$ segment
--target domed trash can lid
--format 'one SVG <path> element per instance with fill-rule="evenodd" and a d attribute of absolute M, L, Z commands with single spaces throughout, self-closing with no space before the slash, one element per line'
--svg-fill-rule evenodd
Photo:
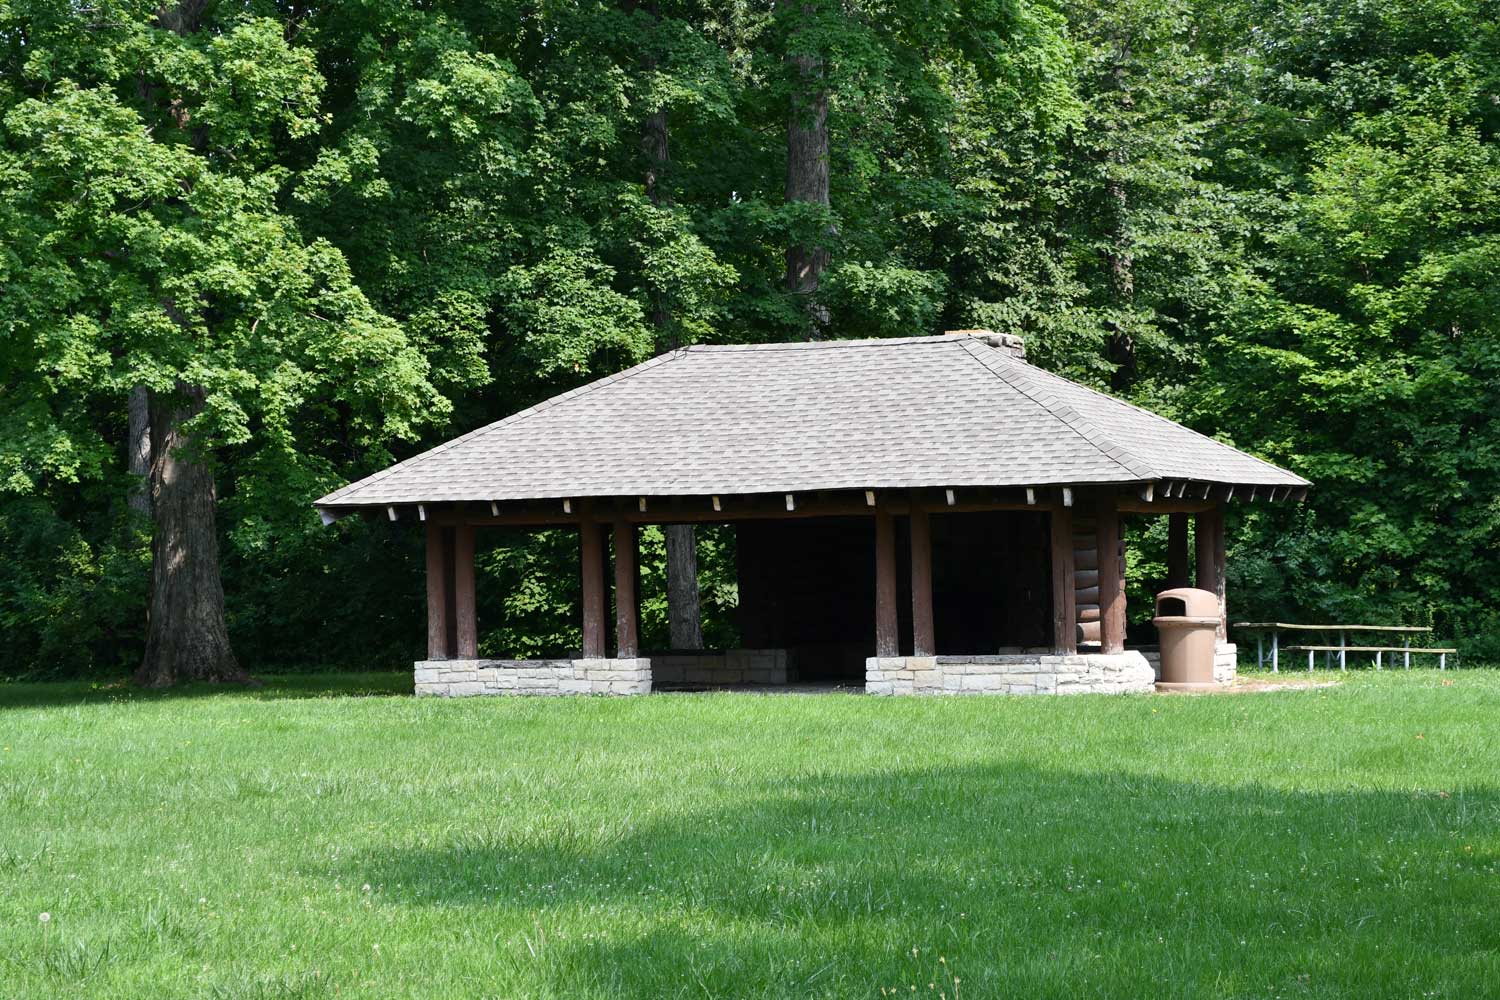
<path fill-rule="evenodd" d="M 1199 623 L 1211 621 L 1216 623 L 1219 619 L 1219 608 L 1217 595 L 1213 592 L 1194 588 L 1174 588 L 1159 593 L 1156 597 L 1156 615 L 1154 621 L 1159 622 L 1164 621 L 1182 623 L 1193 621 Z"/>

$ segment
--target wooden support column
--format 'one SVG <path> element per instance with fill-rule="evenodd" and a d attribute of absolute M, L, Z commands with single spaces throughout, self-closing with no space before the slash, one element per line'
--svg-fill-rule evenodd
<path fill-rule="evenodd" d="M 451 579 L 448 569 L 445 548 L 445 530 L 439 525 L 429 522 L 426 531 L 426 559 L 428 660 L 445 660 L 453 657 L 453 648 L 449 643 L 448 605 Z"/>
<path fill-rule="evenodd" d="M 1101 652 L 1105 654 L 1117 654 L 1124 651 L 1126 612 L 1122 561 L 1120 550 L 1120 518 L 1114 495 L 1106 491 L 1099 497 L 1096 507 L 1096 531 L 1098 562 Z"/>
<path fill-rule="evenodd" d="M 599 522 L 584 519 L 579 525 L 580 533 L 583 625 L 583 657 L 588 658 L 603 658 L 607 655 L 604 619 L 605 615 L 603 531 Z"/>
<path fill-rule="evenodd" d="M 635 658 L 638 652 L 637 555 L 637 539 L 635 526 L 621 518 L 614 522 L 613 532 L 615 560 L 614 564 L 617 656 L 621 658 Z"/>
<path fill-rule="evenodd" d="M 1183 588 L 1191 585 L 1188 560 L 1188 515 L 1181 513 L 1168 514 L 1168 533 L 1167 588 Z"/>
<path fill-rule="evenodd" d="M 1054 650 L 1060 654 L 1074 654 L 1077 650 L 1077 637 L 1078 619 L 1076 607 L 1076 581 L 1072 517 L 1072 508 L 1057 506 L 1050 513 L 1052 589 L 1052 629 Z"/>
<path fill-rule="evenodd" d="M 876 611 L 876 656 L 893 657 L 900 655 L 897 609 L 897 596 L 895 534 L 893 518 L 889 511 L 878 507 L 874 513 L 875 531 Z"/>
<path fill-rule="evenodd" d="M 452 529 L 454 534 L 453 591 L 454 621 L 457 659 L 474 659 L 478 658 L 474 552 L 475 544 L 475 530 L 472 525 L 462 524 Z"/>
<path fill-rule="evenodd" d="M 926 510 L 914 502 L 910 512 L 911 580 L 912 606 L 913 656 L 936 656 L 932 591 L 932 556 L 930 519 Z"/>
<path fill-rule="evenodd" d="M 1196 587 L 1215 593 L 1218 599 L 1220 621 L 1216 635 L 1221 640 L 1227 637 L 1226 597 L 1224 572 L 1225 544 L 1223 508 L 1221 506 L 1195 514 L 1195 538 L 1197 573 Z"/>

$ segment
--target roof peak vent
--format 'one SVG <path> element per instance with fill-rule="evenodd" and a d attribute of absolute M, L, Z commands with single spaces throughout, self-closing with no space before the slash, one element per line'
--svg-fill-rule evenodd
<path fill-rule="evenodd" d="M 1004 334 L 985 329 L 968 329 L 966 330 L 947 330 L 943 335 L 947 337 L 971 337 L 981 340 L 989 346 L 1003 351 L 1020 360 L 1025 360 L 1025 351 L 1023 338 L 1014 334 Z"/>

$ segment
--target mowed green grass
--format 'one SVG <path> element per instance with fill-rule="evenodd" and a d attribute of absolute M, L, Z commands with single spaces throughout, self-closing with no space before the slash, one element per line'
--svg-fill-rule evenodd
<path fill-rule="evenodd" d="M 0 686 L 0 997 L 644 997 L 934 997 L 1476 997 L 1500 995 L 1500 671 L 1352 673 L 1336 688 L 1228 696 L 882 699 L 852 695 L 665 695 L 634 699 L 411 699 L 400 675 L 280 680 L 254 692 L 151 696 L 73 686 Z"/>

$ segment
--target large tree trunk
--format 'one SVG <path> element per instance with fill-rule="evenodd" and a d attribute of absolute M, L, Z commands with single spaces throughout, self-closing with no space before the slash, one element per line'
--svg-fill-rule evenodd
<path fill-rule="evenodd" d="M 790 104 L 787 149 L 786 201 L 829 206 L 829 134 L 827 124 L 828 103 L 823 60 L 816 55 L 799 54 L 788 57 L 796 72 Z M 794 245 L 786 253 L 786 280 L 789 291 L 805 298 L 810 321 L 809 339 L 821 339 L 829 320 L 827 309 L 815 301 L 822 273 L 830 263 L 830 252 L 826 246 Z"/>
<path fill-rule="evenodd" d="M 152 583 L 145 657 L 134 678 L 141 686 L 160 687 L 187 680 L 248 681 L 232 652 L 227 631 L 216 534 L 214 485 L 210 469 L 192 454 L 192 444 L 182 425 L 203 409 L 203 391 L 196 387 L 180 386 L 177 396 L 151 393 L 151 487 L 155 526 L 152 543 Z"/>
<path fill-rule="evenodd" d="M 1129 197 L 1123 180 L 1116 175 L 1107 185 L 1111 216 L 1107 259 L 1115 308 L 1120 313 L 1127 313 L 1133 304 L 1134 290 L 1134 262 L 1128 223 Z M 1128 391 L 1137 380 L 1138 370 L 1136 345 L 1132 333 L 1118 321 L 1112 321 L 1108 347 L 1109 359 L 1114 367 L 1111 377 L 1111 387 L 1120 392 Z M 1121 110 L 1128 112 L 1134 103 L 1129 92 L 1128 65 L 1132 54 L 1129 42 L 1118 37 L 1114 43 L 1114 58 L 1111 74 L 1113 86 L 1118 94 Z M 1122 141 L 1109 151 L 1109 161 L 1117 168 L 1123 167 L 1129 160 Z"/>
<path fill-rule="evenodd" d="M 701 649 L 704 643 L 701 625 L 701 616 L 697 566 L 695 528 L 691 524 L 665 525 L 667 569 L 668 623 L 671 649 Z"/>
<path fill-rule="evenodd" d="M 150 484 L 151 450 L 148 390 L 143 386 L 135 386 L 128 395 L 127 470 L 133 478 L 127 496 L 129 507 L 144 518 L 149 518 L 151 514 Z"/>
<path fill-rule="evenodd" d="M 674 649 L 702 649 L 703 643 L 696 549 L 696 534 L 694 525 L 665 525 L 667 598 L 670 647 Z M 642 123 L 641 146 L 646 163 L 644 177 L 646 192 L 652 204 L 660 208 L 670 204 L 670 196 L 662 183 L 670 164 L 669 128 L 666 110 L 662 108 L 647 116 Z M 655 297 L 651 305 L 651 319 L 662 347 L 673 349 L 680 346 L 673 330 L 669 305 L 661 297 Z M 653 17 L 659 17 L 656 3 L 650 2 L 645 7 Z"/>

